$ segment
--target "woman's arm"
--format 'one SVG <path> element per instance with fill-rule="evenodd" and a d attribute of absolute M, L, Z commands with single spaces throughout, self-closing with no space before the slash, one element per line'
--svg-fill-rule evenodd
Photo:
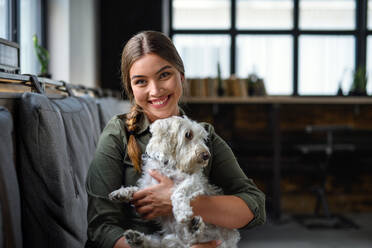
<path fill-rule="evenodd" d="M 191 204 L 195 216 L 201 216 L 205 222 L 232 229 L 242 227 L 248 224 L 254 217 L 252 212 L 243 200 L 236 196 L 220 195 L 222 196 L 200 196 L 193 200 Z M 156 171 L 152 171 L 151 174 L 160 183 L 156 185 L 137 192 L 133 195 L 134 199 L 133 203 L 136 207 L 137 212 L 141 214 L 146 219 L 152 219 L 159 216 L 169 215 L 172 214 L 172 209 L 170 197 L 172 191 L 171 188 L 173 184 L 171 180 Z"/>
<path fill-rule="evenodd" d="M 214 224 L 215 225 L 232 229 L 240 228 L 246 226 L 254 217 L 254 215 L 245 202 L 237 196 L 222 195 L 220 196 L 200 196 L 193 200 L 191 204 L 195 216 L 201 216 L 206 223 Z"/>

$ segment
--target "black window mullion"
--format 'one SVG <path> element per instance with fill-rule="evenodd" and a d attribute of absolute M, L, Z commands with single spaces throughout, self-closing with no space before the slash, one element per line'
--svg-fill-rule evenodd
<path fill-rule="evenodd" d="M 236 73 L 236 0 L 231 0 L 231 21 L 230 36 L 231 40 L 230 57 L 230 75 L 232 75 Z"/>
<path fill-rule="evenodd" d="M 47 0 L 41 0 L 41 38 L 42 44 L 44 47 L 48 49 L 47 38 L 48 33 L 47 24 Z"/>
<path fill-rule="evenodd" d="M 367 29 L 367 0 L 356 0 L 356 25 L 357 23 L 356 31 L 357 29 L 356 36 L 356 54 L 355 69 L 359 68 L 360 67 L 365 68 L 366 64 L 366 55 L 367 47 L 366 49 Z"/>
<path fill-rule="evenodd" d="M 174 32 L 173 27 L 173 0 L 168 0 L 170 1 L 169 6 L 169 35 L 170 39 L 173 39 Z"/>
<path fill-rule="evenodd" d="M 8 0 L 8 5 L 7 3 L 8 9 L 6 10 L 8 14 L 8 25 L 7 29 L 8 33 L 8 39 L 13 42 L 18 42 L 17 31 L 17 3 L 15 3 L 19 1 L 14 1 Z"/>
<path fill-rule="evenodd" d="M 293 95 L 296 96 L 298 95 L 298 86 L 299 56 L 299 0 L 294 0 L 293 13 L 293 33 L 292 31 L 293 39 Z"/>
<path fill-rule="evenodd" d="M 20 43 L 20 0 L 15 0 L 10 2 L 12 2 L 12 11 L 13 15 L 12 28 L 12 38 L 14 42 L 19 43 Z"/>

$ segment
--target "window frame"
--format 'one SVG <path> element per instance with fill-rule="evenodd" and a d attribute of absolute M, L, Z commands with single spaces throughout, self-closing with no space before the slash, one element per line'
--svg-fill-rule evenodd
<path fill-rule="evenodd" d="M 355 68 L 366 68 L 367 37 L 372 34 L 372 30 L 367 30 L 367 23 L 368 1 L 364 0 L 354 0 L 356 5 L 355 22 L 355 29 L 351 30 L 301 30 L 299 27 L 300 0 L 293 0 L 293 28 L 279 30 L 275 29 L 236 29 L 236 0 L 231 0 L 231 25 L 230 29 L 173 29 L 173 0 L 170 0 L 169 9 L 169 23 L 169 35 L 172 40 L 174 35 L 181 34 L 189 34 L 194 35 L 203 34 L 219 34 L 230 35 L 231 39 L 230 56 L 230 75 L 235 74 L 236 70 L 236 39 L 237 35 L 290 35 L 293 39 L 293 70 L 292 81 L 293 89 L 292 96 L 299 96 L 298 92 L 299 74 L 299 35 L 341 35 L 354 37 L 355 41 Z"/>

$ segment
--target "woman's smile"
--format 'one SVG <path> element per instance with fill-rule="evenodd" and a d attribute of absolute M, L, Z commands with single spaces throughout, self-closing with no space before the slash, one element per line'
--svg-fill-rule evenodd
<path fill-rule="evenodd" d="M 167 104 L 168 103 L 171 96 L 172 95 L 166 95 L 166 96 L 158 98 L 159 99 L 150 100 L 149 103 L 153 105 L 156 108 L 161 108 Z"/>

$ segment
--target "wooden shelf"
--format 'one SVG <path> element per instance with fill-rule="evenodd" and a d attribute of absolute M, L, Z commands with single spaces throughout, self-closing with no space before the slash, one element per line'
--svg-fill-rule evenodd
<path fill-rule="evenodd" d="M 320 97 L 296 96 L 298 97 L 290 96 L 257 96 L 253 97 L 203 97 L 205 98 L 197 97 L 184 97 L 182 100 L 183 103 L 192 104 L 258 104 L 256 103 L 263 104 L 372 104 L 372 97 L 368 96 L 364 97 L 353 97 L 349 96 L 341 97 Z"/>

